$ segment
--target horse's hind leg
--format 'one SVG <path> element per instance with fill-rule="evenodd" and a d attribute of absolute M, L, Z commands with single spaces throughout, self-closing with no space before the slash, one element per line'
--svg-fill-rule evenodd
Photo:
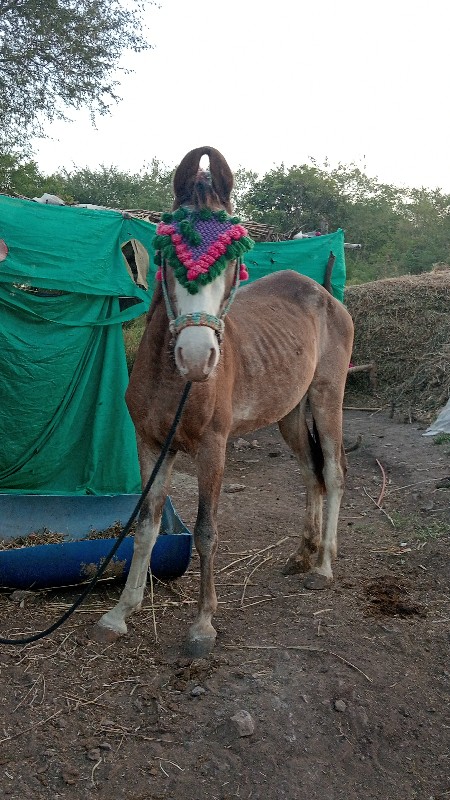
<path fill-rule="evenodd" d="M 297 457 L 306 491 L 306 507 L 303 532 L 299 547 L 295 552 L 291 554 L 283 570 L 284 575 L 291 574 L 309 572 L 312 566 L 312 559 L 319 550 L 322 532 L 322 516 L 324 487 L 312 454 L 306 421 L 306 397 L 285 417 L 279 421 L 280 432 Z"/>
<path fill-rule="evenodd" d="M 217 600 L 214 581 L 214 559 L 218 544 L 217 512 L 224 470 L 226 447 L 226 438 L 215 434 L 204 437 L 197 459 L 199 497 L 197 518 L 194 530 L 195 545 L 200 557 L 200 587 L 197 616 L 189 631 L 187 643 L 187 652 L 194 657 L 206 656 L 214 647 L 216 632 L 212 624 L 212 619 L 217 607 Z"/>
<path fill-rule="evenodd" d="M 164 503 L 167 496 L 171 473 L 176 454 L 169 453 L 162 464 L 154 483 L 142 505 L 134 541 L 134 549 L 132 561 L 126 583 L 116 606 L 102 617 L 95 626 L 93 636 L 99 641 L 113 641 L 119 636 L 127 632 L 126 619 L 141 606 L 147 581 L 151 553 L 159 531 Z M 140 441 L 139 446 L 139 455 L 143 487 L 147 484 L 158 455 L 151 449 Z"/>
<path fill-rule="evenodd" d="M 310 387 L 309 398 L 312 413 L 317 427 L 323 458 L 323 476 L 327 497 L 327 512 L 323 538 L 319 548 L 316 564 L 312 571 L 305 581 L 306 588 L 317 589 L 324 588 L 333 578 L 332 563 L 337 553 L 337 532 L 340 509 L 344 488 L 346 469 L 346 460 L 343 446 L 342 429 L 343 425 L 342 412 L 342 395 L 335 386 L 330 387 L 322 382 L 320 388 Z"/>

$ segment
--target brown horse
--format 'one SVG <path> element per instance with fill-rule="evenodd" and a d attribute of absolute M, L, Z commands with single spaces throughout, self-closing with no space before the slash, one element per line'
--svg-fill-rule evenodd
<path fill-rule="evenodd" d="M 346 468 L 342 439 L 342 403 L 353 338 L 353 324 L 344 306 L 314 281 L 293 271 L 282 271 L 266 277 L 234 293 L 239 274 L 235 259 L 226 262 L 221 273 L 192 292 L 189 281 L 182 285 L 169 261 L 163 264 L 163 281 L 156 289 L 126 395 L 127 403 L 136 428 L 142 481 L 147 482 L 171 424 L 186 381 L 194 381 L 173 445 L 141 510 L 130 573 L 118 604 L 100 619 L 96 627 L 96 637 L 109 641 L 126 632 L 126 619 L 141 606 L 152 548 L 156 539 L 177 451 L 187 453 L 197 461 L 199 498 L 194 540 L 200 559 L 200 590 L 197 616 L 188 633 L 189 652 L 200 656 L 211 650 L 217 634 L 211 622 L 217 606 L 213 569 L 218 540 L 216 517 L 223 476 L 227 441 L 230 436 L 241 436 L 278 421 L 282 436 L 298 458 L 307 493 L 303 534 L 299 549 L 290 556 L 284 572 L 306 572 L 305 586 L 321 590 L 332 581 L 332 561 L 336 554 L 337 528 Z M 185 155 L 174 176 L 174 209 L 231 211 L 232 174 L 222 155 L 212 147 L 201 147 Z M 222 344 L 218 323 L 232 296 L 234 300 L 226 314 Z M 323 493 L 328 494 L 326 527 L 322 538 Z M 198 170 L 202 155 L 209 155 L 210 173 Z M 168 327 L 172 312 L 184 324 Z M 312 432 L 307 425 L 307 403 L 313 418 Z"/>

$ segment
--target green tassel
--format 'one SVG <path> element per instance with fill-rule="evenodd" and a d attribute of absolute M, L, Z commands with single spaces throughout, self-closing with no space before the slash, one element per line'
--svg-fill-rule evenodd
<path fill-rule="evenodd" d="M 161 219 L 164 223 L 168 224 L 172 222 L 173 221 L 173 217 L 172 213 L 168 212 L 164 212 L 161 217 Z"/>
<path fill-rule="evenodd" d="M 188 214 L 187 210 L 183 207 L 179 207 L 173 214 L 173 219 L 174 219 L 178 221 L 184 220 L 187 216 Z"/>
<path fill-rule="evenodd" d="M 154 255 L 154 262 L 157 267 L 161 266 L 162 264 L 161 252 L 158 250 L 157 250 Z"/>

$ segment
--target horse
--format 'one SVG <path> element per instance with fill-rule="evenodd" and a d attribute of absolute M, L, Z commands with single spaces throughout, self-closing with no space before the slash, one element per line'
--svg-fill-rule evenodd
<path fill-rule="evenodd" d="M 343 442 L 343 397 L 353 338 L 353 321 L 344 306 L 316 282 L 292 270 L 279 271 L 240 288 L 239 282 L 247 276 L 241 255 L 253 244 L 242 225 L 231 214 L 232 171 L 219 151 L 207 146 L 192 150 L 181 160 L 173 179 L 174 199 L 172 213 L 162 218 L 155 240 L 161 266 L 156 287 L 126 393 L 126 403 L 135 426 L 142 482 L 145 487 L 169 429 L 186 382 L 192 382 L 185 409 L 169 451 L 140 512 L 130 570 L 118 603 L 95 624 L 97 640 L 110 642 L 127 632 L 126 619 L 142 605 L 152 548 L 158 535 L 162 510 L 169 489 L 171 474 L 178 451 L 189 454 L 197 463 L 198 509 L 193 538 L 200 560 L 200 582 L 197 615 L 187 634 L 187 650 L 197 658 L 212 651 L 217 636 L 212 621 L 217 605 L 214 577 L 214 560 L 218 545 L 217 513 L 229 437 L 242 436 L 277 422 L 283 438 L 297 457 L 306 491 L 306 508 L 300 545 L 287 561 L 284 574 L 305 573 L 304 585 L 311 589 L 325 589 L 333 580 L 332 563 L 337 551 L 337 528 L 346 470 Z M 327 520 L 322 537 L 323 495 L 327 494 Z M 200 158 L 209 156 L 209 171 L 200 169 Z M 212 234 L 208 223 L 219 237 L 209 245 Z"/>

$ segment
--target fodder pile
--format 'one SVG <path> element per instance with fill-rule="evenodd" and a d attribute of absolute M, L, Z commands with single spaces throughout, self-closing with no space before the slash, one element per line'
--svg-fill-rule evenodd
<path fill-rule="evenodd" d="M 450 397 L 450 267 L 419 275 L 387 279 L 347 288 L 345 301 L 355 323 L 354 364 L 375 361 L 378 385 L 373 398 L 405 421 L 431 422 Z M 351 376 L 347 386 L 347 400 L 352 400 L 364 389 L 364 377 Z"/>

